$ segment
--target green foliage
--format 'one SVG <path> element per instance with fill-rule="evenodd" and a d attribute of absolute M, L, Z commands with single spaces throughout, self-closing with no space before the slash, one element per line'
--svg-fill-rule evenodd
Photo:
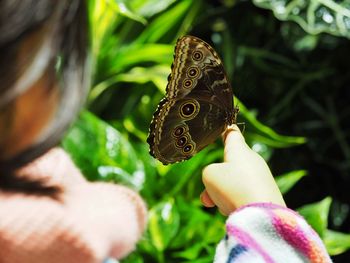
<path fill-rule="evenodd" d="M 275 177 L 276 182 L 282 194 L 286 194 L 301 178 L 307 175 L 307 171 L 303 170 L 295 170 L 297 171 L 292 171 L 279 176 Z"/>
<path fill-rule="evenodd" d="M 328 197 L 323 200 L 319 202 L 311 204 L 306 205 L 298 209 L 298 211 L 308 222 L 318 234 L 322 237 L 323 237 L 327 227 L 327 220 L 329 212 L 329 210 L 331 202 L 331 198 Z"/>
<path fill-rule="evenodd" d="M 306 31 L 311 34 L 318 34 L 322 32 L 325 32 L 339 36 L 344 36 L 350 39 L 350 1 L 346 0 L 339 1 L 325 0 L 312 0 L 308 1 L 292 0 L 252 0 L 256 5 L 260 7 L 272 10 L 277 18 L 283 20 L 290 20 L 297 23 Z M 312 42 L 312 38 L 308 37 Z"/>
<path fill-rule="evenodd" d="M 332 255 L 336 255 L 340 254 L 344 252 L 350 248 L 350 235 L 328 229 L 327 230 L 329 210 L 331 203 L 331 198 L 328 197 L 323 200 L 319 202 L 311 204 L 306 205 L 298 209 L 299 212 L 317 232 L 323 239 L 329 254 Z"/>
<path fill-rule="evenodd" d="M 63 147 L 70 153 L 75 163 L 79 166 L 86 177 L 91 180 L 96 180 L 100 179 L 122 183 L 137 190 L 141 189 L 145 175 L 145 169 L 143 163 L 139 158 L 133 146 L 119 132 L 90 113 L 84 111 L 80 117 L 62 142 Z"/>
<path fill-rule="evenodd" d="M 157 251 L 162 252 L 169 246 L 170 241 L 174 238 L 177 233 L 179 229 L 180 217 L 179 212 L 177 208 L 174 203 L 173 198 L 168 201 L 164 201 L 157 204 L 149 211 L 149 227 L 150 239 L 152 243 Z"/>
<path fill-rule="evenodd" d="M 332 255 L 338 255 L 350 249 L 350 234 L 346 234 L 339 232 L 330 230 L 326 230 L 324 234 L 324 241 L 326 245 L 327 249 L 331 256 Z"/>
<path fill-rule="evenodd" d="M 150 211 L 148 229 L 135 252 L 121 262 L 212 262 L 215 246 L 224 235 L 224 218 L 214 209 L 204 209 L 199 202 L 199 196 L 202 190 L 201 171 L 208 164 L 222 160 L 223 148 L 220 139 L 188 161 L 168 166 L 164 166 L 149 155 L 146 140 L 152 115 L 164 93 L 172 60 L 175 41 L 180 36 L 190 33 L 213 43 L 223 60 L 235 93 L 234 103 L 240 107 L 239 122 L 244 122 L 244 135 L 249 145 L 270 163 L 273 174 L 283 174 L 275 178 L 282 192 L 295 208 L 302 206 L 299 211 L 322 237 L 330 254 L 337 255 L 349 250 L 349 235 L 341 232 L 349 212 L 345 211 L 341 221 L 335 209 L 330 208 L 332 198 L 334 206 L 347 205 L 335 197 L 329 198 L 322 181 L 330 182 L 332 178 L 346 178 L 349 168 L 343 163 L 350 158 L 350 148 L 348 144 L 346 131 L 342 129 L 343 121 L 350 111 L 337 114 L 337 107 L 346 107 L 343 102 L 334 103 L 336 97 L 342 99 L 342 89 L 350 79 L 339 67 L 349 64 L 344 54 L 350 55 L 348 41 L 335 36 L 349 37 L 349 1 L 316 0 L 312 1 L 253 1 L 256 7 L 247 1 L 224 1 L 214 4 L 210 1 L 185 0 L 175 1 L 135 0 L 131 1 L 89 0 L 89 13 L 92 39 L 93 83 L 86 108 L 68 133 L 62 144 L 89 180 L 111 181 L 123 184 L 138 190 L 147 203 Z M 323 174 L 328 164 L 335 169 L 333 174 Z M 275 17 L 259 7 L 273 10 Z M 300 190 L 306 180 L 310 184 Z M 317 204 L 312 202 L 326 198 Z M 328 52 L 333 49 L 338 52 Z"/>

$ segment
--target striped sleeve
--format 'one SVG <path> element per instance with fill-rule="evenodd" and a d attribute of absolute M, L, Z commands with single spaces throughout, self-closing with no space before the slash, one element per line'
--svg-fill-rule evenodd
<path fill-rule="evenodd" d="M 294 211 L 284 207 L 268 203 L 257 203 L 245 206 L 235 211 L 228 219 L 226 223 L 226 237 L 218 244 L 214 261 L 216 263 L 244 263 L 248 262 L 277 263 L 277 262 L 290 263 L 306 262 L 321 263 L 332 262 L 321 240 L 314 230 L 310 227 L 304 219 Z"/>

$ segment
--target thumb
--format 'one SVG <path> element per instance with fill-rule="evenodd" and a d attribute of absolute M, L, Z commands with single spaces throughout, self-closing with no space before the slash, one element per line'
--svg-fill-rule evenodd
<path fill-rule="evenodd" d="M 235 162 L 239 156 L 243 152 L 241 151 L 245 151 L 249 148 L 245 141 L 245 140 L 239 129 L 237 125 L 232 125 L 227 128 L 223 134 L 223 138 L 225 146 L 224 151 L 224 162 Z"/>

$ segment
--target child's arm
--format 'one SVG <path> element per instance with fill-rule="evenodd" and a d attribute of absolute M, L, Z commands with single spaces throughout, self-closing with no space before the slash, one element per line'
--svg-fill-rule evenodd
<path fill-rule="evenodd" d="M 331 261 L 322 242 L 318 236 L 302 217 L 295 212 L 287 208 L 281 194 L 265 161 L 255 152 L 248 147 L 236 125 L 228 129 L 224 136 L 225 145 L 224 162 L 207 166 L 203 172 L 203 182 L 206 188 L 201 195 L 201 202 L 208 207 L 217 206 L 220 212 L 225 215 L 230 215 L 226 223 L 226 236 L 217 247 L 215 262 L 284 262 L 331 262 Z"/>
<path fill-rule="evenodd" d="M 99 263 L 108 257 L 123 258 L 133 250 L 145 227 L 147 218 L 145 204 L 137 193 L 125 187 L 113 184 L 99 182 L 93 183 L 87 182 L 80 172 L 74 165 L 67 154 L 61 149 L 55 148 L 23 168 L 18 172 L 23 176 L 31 178 L 47 178 L 47 183 L 59 186 L 62 190 L 57 200 L 44 195 L 30 195 L 25 193 L 0 191 L 0 263 L 7 263 L 23 262 L 28 263 Z"/>

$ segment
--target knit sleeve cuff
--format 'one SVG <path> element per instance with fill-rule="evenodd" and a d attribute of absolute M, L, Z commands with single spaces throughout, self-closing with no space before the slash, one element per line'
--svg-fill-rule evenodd
<path fill-rule="evenodd" d="M 242 207 L 237 210 L 227 219 L 226 226 L 226 237 L 220 243 L 217 248 L 215 262 L 229 262 L 237 258 L 239 262 L 251 262 L 255 260 L 263 262 L 301 262 L 305 261 L 318 262 L 331 262 L 331 261 L 321 240 L 314 230 L 310 227 L 304 219 L 294 211 L 282 206 L 270 203 L 254 203 Z"/>

